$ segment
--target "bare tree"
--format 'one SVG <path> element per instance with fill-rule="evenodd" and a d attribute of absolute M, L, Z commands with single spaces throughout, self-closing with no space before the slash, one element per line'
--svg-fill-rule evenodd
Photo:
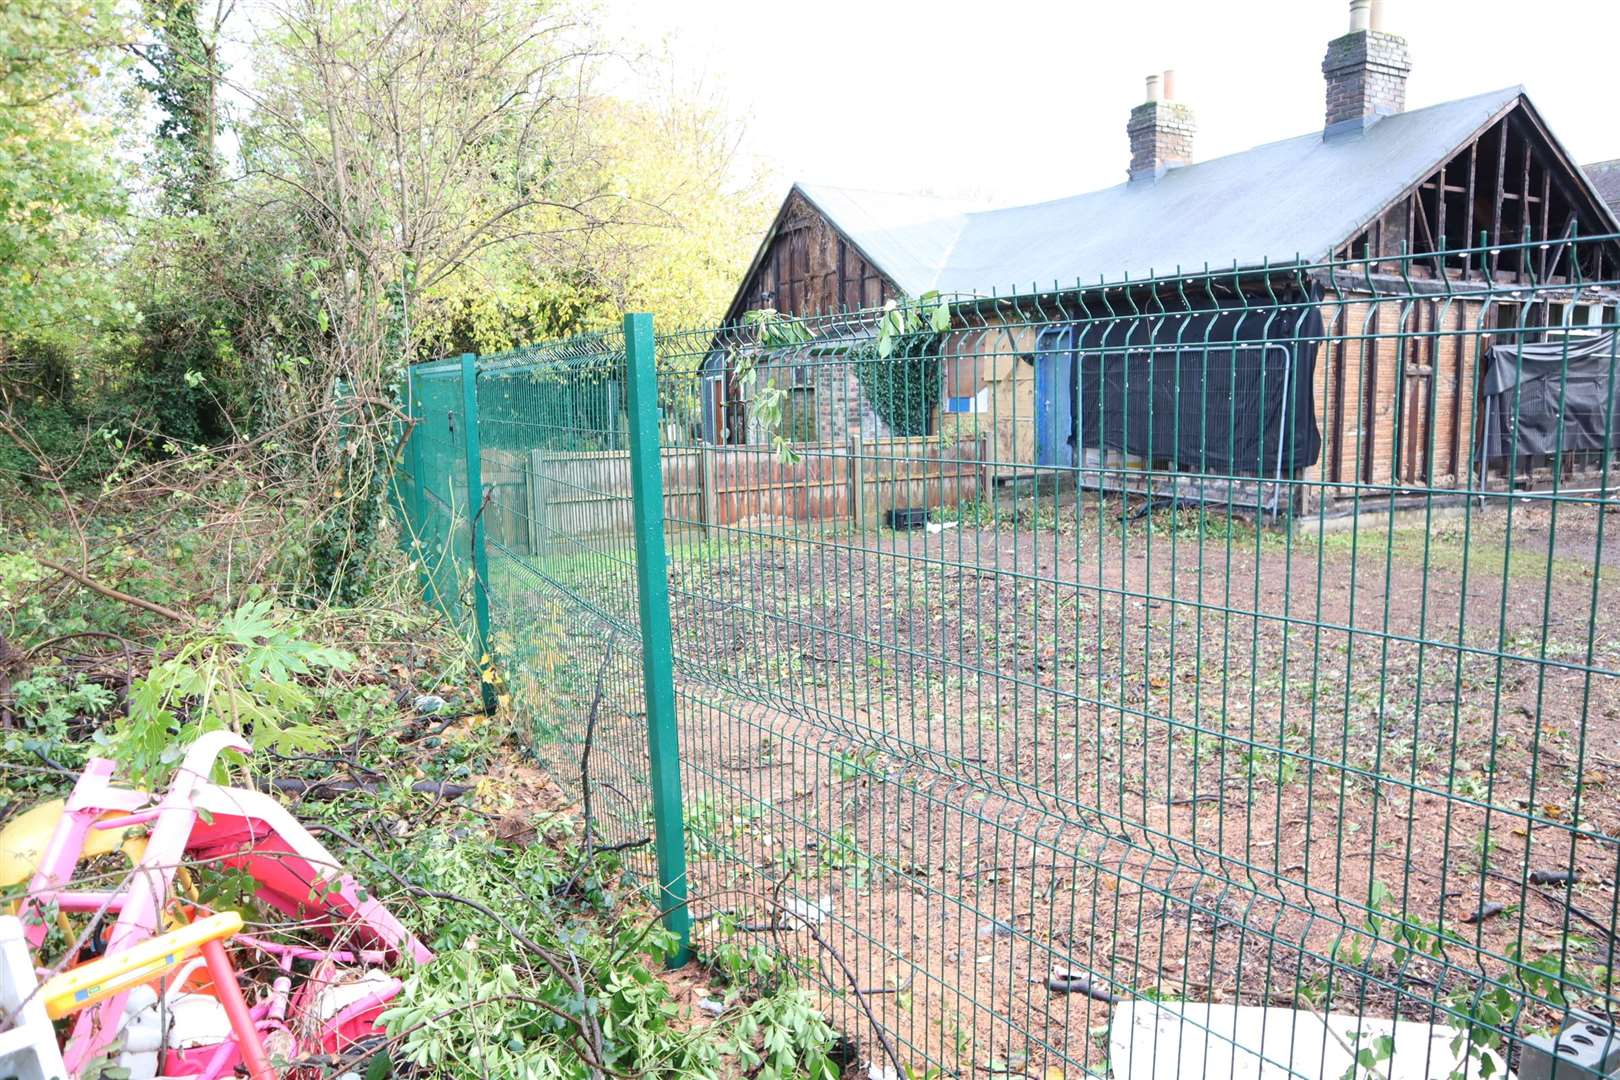
<path fill-rule="evenodd" d="M 597 50 L 567 7 L 510 0 L 286 0 L 257 38 L 255 63 L 259 70 L 242 141 L 248 172 L 272 180 L 265 209 L 284 212 L 315 255 L 306 269 L 329 351 L 317 372 L 323 385 L 337 375 L 359 388 L 376 388 L 392 378 L 414 343 L 413 316 L 420 299 L 484 254 L 503 247 L 503 258 L 565 265 L 575 260 L 589 235 L 625 217 L 628 203 L 609 183 L 592 147 L 582 109 Z"/>

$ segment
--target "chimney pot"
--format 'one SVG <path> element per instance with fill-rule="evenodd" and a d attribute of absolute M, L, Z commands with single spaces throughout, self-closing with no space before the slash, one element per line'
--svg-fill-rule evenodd
<path fill-rule="evenodd" d="M 1175 79 L 1176 73 L 1174 69 L 1166 69 L 1162 76 L 1162 100 L 1167 101 L 1174 101 L 1176 97 L 1176 83 Z"/>
<path fill-rule="evenodd" d="M 1407 78 L 1412 67 L 1405 38 L 1383 30 L 1382 0 L 1350 0 L 1350 32 L 1330 42 L 1322 66 L 1326 84 L 1325 136 L 1363 130 L 1384 116 L 1404 111 Z"/>
<path fill-rule="evenodd" d="M 1146 76 L 1146 101 L 1151 102 L 1157 102 L 1161 100 L 1160 76 L 1155 74 Z"/>

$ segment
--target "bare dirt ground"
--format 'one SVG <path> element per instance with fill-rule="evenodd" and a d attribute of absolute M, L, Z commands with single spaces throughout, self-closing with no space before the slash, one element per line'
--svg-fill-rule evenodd
<path fill-rule="evenodd" d="M 1526 1008 L 1519 1034 L 1549 1022 L 1545 987 L 1512 975 L 1514 956 L 1591 978 L 1612 948 L 1620 797 L 1620 637 L 1612 568 L 1620 539 L 1592 507 L 1538 503 L 1365 522 L 1352 530 L 1290 533 L 1187 510 L 1122 521 L 1120 502 L 1030 497 L 939 531 L 864 535 L 742 526 L 717 542 L 677 544 L 671 574 L 692 878 L 698 913 L 731 910 L 765 939 L 820 965 L 833 1017 L 873 1061 L 885 1056 L 864 1017 L 871 1010 L 903 1063 L 953 1074 L 1055 1075 L 1103 1065 L 1110 995 L 1283 1005 L 1422 1019 L 1485 976 L 1504 981 Z M 1448 935 L 1397 956 L 1397 928 Z M 797 916 L 774 916 L 761 895 L 780 890 Z M 1573 874 L 1575 884 L 1528 884 L 1531 873 Z M 799 918 L 810 919 L 837 955 L 817 946 Z"/>

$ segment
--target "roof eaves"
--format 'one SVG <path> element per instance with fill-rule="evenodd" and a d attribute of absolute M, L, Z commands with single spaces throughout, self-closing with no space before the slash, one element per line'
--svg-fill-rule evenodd
<path fill-rule="evenodd" d="M 1611 232 L 1620 232 L 1620 218 L 1582 168 L 1558 139 L 1527 95 L 1521 89 L 1521 98 L 1530 119 L 1536 128 L 1570 167 L 1568 171 L 1574 174 L 1576 184 L 1590 201 L 1600 219 L 1606 219 Z"/>

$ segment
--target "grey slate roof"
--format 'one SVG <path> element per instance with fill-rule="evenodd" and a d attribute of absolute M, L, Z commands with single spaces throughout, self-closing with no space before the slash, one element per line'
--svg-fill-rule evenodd
<path fill-rule="evenodd" d="M 1582 170 L 1611 211 L 1620 216 L 1620 158 L 1581 166 Z"/>
<path fill-rule="evenodd" d="M 1387 117 L 1365 130 L 1324 139 L 1320 131 L 1175 169 L 1159 177 L 1035 205 L 980 210 L 950 201 L 803 184 L 797 188 L 906 292 L 973 293 L 1111 281 L 1209 266 L 1256 266 L 1325 258 L 1522 97 L 1522 87 L 1510 88 Z"/>

